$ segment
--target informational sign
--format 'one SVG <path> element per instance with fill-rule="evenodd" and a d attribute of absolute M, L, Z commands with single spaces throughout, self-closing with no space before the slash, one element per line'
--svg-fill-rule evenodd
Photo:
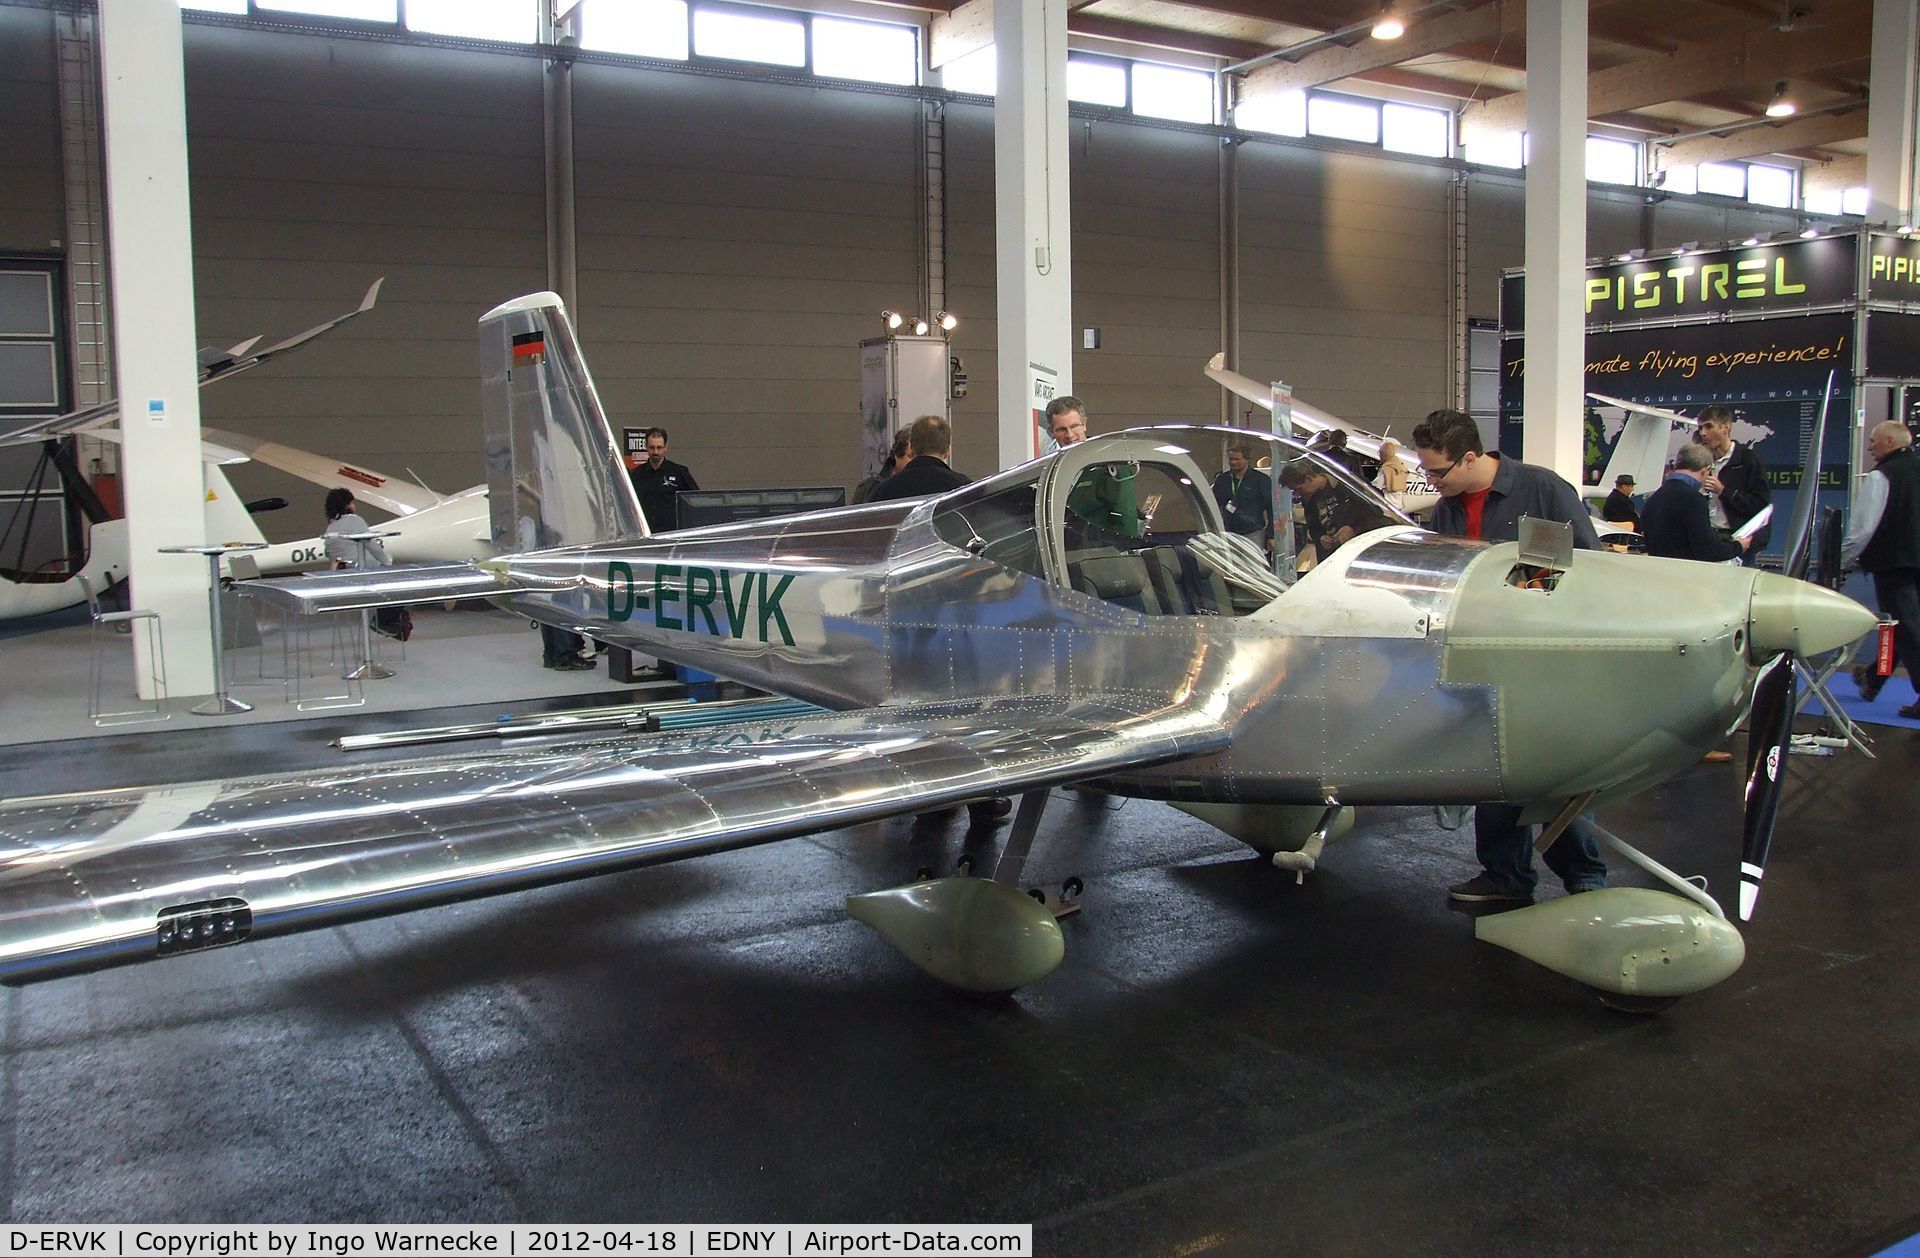
<path fill-rule="evenodd" d="M 1876 233 L 1871 236 L 1866 297 L 1870 301 L 1913 302 L 1920 303 L 1920 237 Z"/>
<path fill-rule="evenodd" d="M 877 475 L 882 469 L 891 449 L 894 428 L 889 351 L 889 340 L 882 338 L 862 342 L 859 347 L 859 368 L 862 458 L 861 467 L 863 478 Z"/>
<path fill-rule="evenodd" d="M 1268 469 L 1272 487 L 1272 516 L 1274 536 L 1271 559 L 1275 574 L 1290 585 L 1297 575 L 1293 560 L 1297 552 L 1294 529 L 1294 494 L 1282 483 L 1277 469 Z M 1287 437 L 1293 436 L 1293 391 L 1291 385 L 1283 381 L 1270 382 L 1271 410 L 1264 415 L 1250 413 L 1249 426 Z"/>
<path fill-rule="evenodd" d="M 645 438 L 646 428 L 632 427 L 623 427 L 622 431 L 624 452 L 629 464 L 633 465 L 645 458 Z"/>
<path fill-rule="evenodd" d="M 1738 319 L 1749 314 L 1834 305 L 1850 301 L 1855 294 L 1857 241 L 1853 235 L 1673 253 L 1662 256 L 1587 267 L 1582 291 L 1586 326 L 1589 330 L 1716 315 Z M 1501 326 L 1516 333 L 1524 325 L 1524 275 L 1504 276 L 1501 295 Z"/>
<path fill-rule="evenodd" d="M 1838 373 L 1821 462 L 1822 505 L 1845 505 L 1849 456 L 1847 415 L 1851 412 L 1852 315 L 1839 313 L 1796 319 L 1706 324 L 1592 333 L 1585 338 L 1587 389 L 1692 415 L 1707 404 L 1720 403 L 1734 410 L 1734 439 L 1752 448 L 1767 468 L 1771 487 L 1791 494 L 1799 484 L 1807 446 L 1830 372 Z M 1524 340 L 1513 336 L 1501 342 L 1501 447 L 1506 454 L 1520 456 L 1525 374 Z M 1599 476 L 1628 417 L 1617 409 L 1590 405 L 1584 462 L 1590 484 Z M 1670 436 L 1670 454 L 1693 436 L 1683 427 Z M 1781 533 L 1776 528 L 1770 550 L 1780 550 Z"/>
<path fill-rule="evenodd" d="M 1028 371 L 1032 443 L 1029 457 L 1035 457 L 1058 448 L 1051 435 L 1045 415 L 1046 406 L 1058 395 L 1059 372 L 1055 369 L 1041 364 L 1029 362 Z"/>
<path fill-rule="evenodd" d="M 863 476 L 878 474 L 890 454 L 895 432 L 925 414 L 950 419 L 949 345 L 943 336 L 895 335 L 859 343 L 862 464 Z"/>
<path fill-rule="evenodd" d="M 1293 392 L 1291 385 L 1283 381 L 1273 381 L 1270 386 L 1273 405 L 1272 410 L 1273 431 L 1282 434 L 1292 434 Z"/>

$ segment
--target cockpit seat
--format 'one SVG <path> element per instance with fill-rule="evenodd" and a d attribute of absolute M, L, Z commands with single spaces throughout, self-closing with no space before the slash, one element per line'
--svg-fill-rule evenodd
<path fill-rule="evenodd" d="M 1068 566 L 1070 582 L 1073 588 L 1107 602 L 1149 615 L 1165 614 L 1168 608 L 1156 586 L 1147 560 L 1142 554 L 1103 548 L 1098 551 L 1090 551 L 1070 560 Z"/>
<path fill-rule="evenodd" d="M 1149 568 L 1149 578 L 1163 606 L 1173 614 L 1200 615 L 1233 615 L 1232 594 L 1222 577 L 1210 567 L 1199 562 L 1184 546 L 1159 545 L 1143 553 Z"/>

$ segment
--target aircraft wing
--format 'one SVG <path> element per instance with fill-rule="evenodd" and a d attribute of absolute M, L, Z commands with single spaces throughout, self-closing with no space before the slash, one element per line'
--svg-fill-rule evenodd
<path fill-rule="evenodd" d="M 1589 391 L 1586 396 L 1604 405 L 1620 408 L 1628 412 L 1665 420 L 1674 425 L 1692 426 L 1696 421 L 1677 412 L 1641 403 L 1609 396 Z"/>
<path fill-rule="evenodd" d="M 1348 447 L 1378 462 L 1386 437 L 1368 431 L 1321 410 L 1295 397 L 1292 406 L 1292 420 L 1295 427 L 1311 434 L 1338 429 L 1348 434 Z M 1408 448 L 1403 444 L 1394 457 L 1406 471 L 1407 490 L 1389 497 L 1403 512 L 1412 515 L 1431 510 L 1438 498 L 1427 484 L 1424 471 Z M 1273 406 L 1270 387 L 1224 367 L 1224 353 L 1216 353 L 1205 369 L 1206 375 L 1236 395 L 1271 412 Z"/>
<path fill-rule="evenodd" d="M 204 348 L 199 352 L 198 383 L 202 387 L 215 380 L 250 370 L 311 341 L 373 308 L 384 277 L 373 282 L 357 308 L 257 351 L 253 348 L 262 337 L 256 336 L 226 348 Z M 113 400 L 0 434 L 0 446 L 34 443 L 98 429 L 120 418 L 119 400 Z M 208 456 L 215 462 L 234 461 L 216 450 Z"/>
<path fill-rule="evenodd" d="M 277 443 L 211 428 L 202 428 L 203 443 L 210 449 L 228 449 L 245 458 L 277 469 L 329 489 L 343 486 L 352 490 L 357 501 L 375 506 L 404 518 L 442 502 L 442 496 L 422 486 L 401 480 L 374 470 Z"/>
<path fill-rule="evenodd" d="M 399 762 L 304 776 L 263 777 L 13 800 L 0 805 L 0 982 L 19 983 L 639 867 L 1222 750 L 1229 734 L 1210 712 L 1127 695 L 1042 700 L 971 700 L 521 751 Z"/>

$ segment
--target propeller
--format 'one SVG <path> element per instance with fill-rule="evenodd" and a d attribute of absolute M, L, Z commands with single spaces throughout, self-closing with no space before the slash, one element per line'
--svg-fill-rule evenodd
<path fill-rule="evenodd" d="M 1797 705 L 1798 684 L 1791 650 L 1781 650 L 1765 663 L 1756 679 L 1750 713 L 1738 916 L 1744 921 L 1752 917 L 1778 814 L 1784 785 L 1784 773 Z M 1806 454 L 1790 520 L 1783 570 L 1786 576 L 1804 582 L 1812 550 L 1812 528 L 1826 424 L 1836 374 L 1830 371 L 1819 415 Z"/>

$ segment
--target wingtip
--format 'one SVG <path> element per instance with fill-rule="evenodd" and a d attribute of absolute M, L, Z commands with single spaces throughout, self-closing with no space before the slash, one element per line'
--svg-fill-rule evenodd
<path fill-rule="evenodd" d="M 386 277 L 382 276 L 376 279 L 368 289 L 358 310 L 364 312 L 370 310 L 375 304 L 381 287 Z"/>
<path fill-rule="evenodd" d="M 1206 369 L 1209 371 L 1216 371 L 1224 368 L 1225 359 L 1224 350 L 1212 356 L 1208 361 Z"/>

